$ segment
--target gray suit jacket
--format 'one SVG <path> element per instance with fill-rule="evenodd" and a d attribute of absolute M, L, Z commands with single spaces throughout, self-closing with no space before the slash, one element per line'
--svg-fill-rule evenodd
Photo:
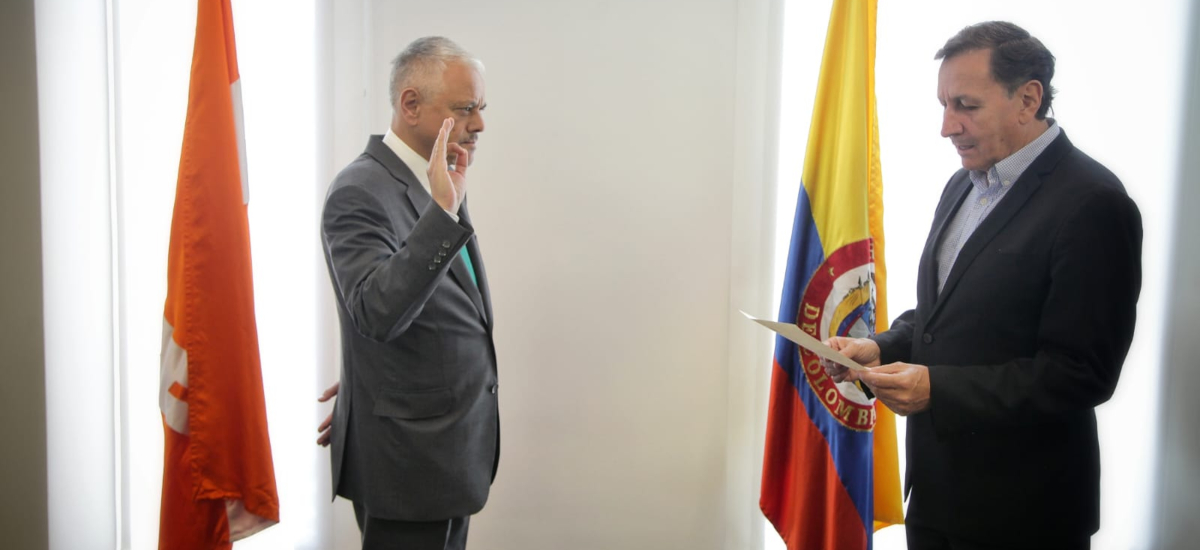
<path fill-rule="evenodd" d="M 371 136 L 365 152 L 340 172 L 329 188 L 322 217 L 322 242 L 339 312 L 342 347 L 341 387 L 334 412 L 331 447 L 333 492 L 365 506 L 371 517 L 412 521 L 432 521 L 477 513 L 486 501 L 499 457 L 497 376 L 490 297 L 483 262 L 464 203 L 457 223 L 433 200 L 415 176 L 383 142 L 381 136 Z M 478 280 L 476 285 L 458 251 L 465 246 L 471 257 Z"/>

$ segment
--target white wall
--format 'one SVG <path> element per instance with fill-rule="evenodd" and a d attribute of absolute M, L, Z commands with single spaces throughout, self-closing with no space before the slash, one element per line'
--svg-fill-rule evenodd
<path fill-rule="evenodd" d="M 730 331 L 743 343 L 754 338 L 730 313 L 735 262 L 758 250 L 757 238 L 740 229 L 741 247 L 733 247 L 734 215 L 740 227 L 756 227 L 762 204 L 765 103 L 738 95 L 738 81 L 755 83 L 759 95 L 773 95 L 764 83 L 769 3 L 714 0 L 551 2 L 528 0 L 515 2 L 373 3 L 333 8 L 351 23 L 334 22 L 334 72 L 337 76 L 334 109 L 349 116 L 335 120 L 333 134 L 352 143 L 335 142 L 335 170 L 360 152 L 368 132 L 383 133 L 391 117 L 386 93 L 388 61 L 412 39 L 433 33 L 449 36 L 481 58 L 487 66 L 487 124 L 470 178 L 469 199 L 493 289 L 501 385 L 502 447 L 500 469 L 488 506 L 472 521 L 471 542 L 485 548 L 744 548 L 752 543 L 760 438 L 726 421 L 734 413 L 753 426 L 761 424 L 749 402 L 758 390 L 754 374 L 770 367 L 767 358 L 735 361 L 738 374 L 731 372 Z M 752 302 L 737 306 L 769 313 L 772 299 L 739 292 Z M 735 131 L 752 143 L 735 169 Z M 726 458 L 730 438 L 755 452 Z M 738 268 L 738 282 L 752 282 L 761 272 Z M 754 19 L 753 34 L 738 36 L 739 21 Z M 726 524 L 732 521 L 741 529 L 726 543 Z M 727 522 L 731 500 L 741 516 Z M 727 461 L 737 461 L 739 473 L 727 473 Z M 758 174 L 751 183 L 734 172 Z M 739 50 L 750 65 L 738 69 Z M 364 91 L 365 110 L 353 98 Z M 734 114 L 754 118 L 749 127 Z M 339 528 L 354 533 L 353 520 Z"/>

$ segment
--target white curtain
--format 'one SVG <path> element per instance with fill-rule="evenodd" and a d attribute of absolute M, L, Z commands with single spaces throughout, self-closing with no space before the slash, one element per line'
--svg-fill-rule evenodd
<path fill-rule="evenodd" d="M 167 243 L 186 108 L 197 2 L 39 0 L 36 4 L 46 277 L 46 323 L 50 528 L 52 548 L 156 548 L 162 465 L 162 428 L 157 402 Z M 282 523 L 240 544 L 239 548 L 330 548 L 331 524 L 326 453 L 313 444 L 320 415 L 314 400 L 336 367 L 320 354 L 337 335 L 318 328 L 318 291 L 327 284 L 319 254 L 316 226 L 318 180 L 316 54 L 318 39 L 315 1 L 233 2 L 245 115 L 257 321 L 272 448 L 281 505 Z"/>

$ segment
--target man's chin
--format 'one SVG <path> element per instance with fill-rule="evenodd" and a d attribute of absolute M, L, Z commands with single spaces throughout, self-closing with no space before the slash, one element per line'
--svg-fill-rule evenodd
<path fill-rule="evenodd" d="M 981 161 L 973 156 L 961 156 L 961 163 L 964 169 L 971 170 L 982 170 L 986 168 L 980 168 Z"/>

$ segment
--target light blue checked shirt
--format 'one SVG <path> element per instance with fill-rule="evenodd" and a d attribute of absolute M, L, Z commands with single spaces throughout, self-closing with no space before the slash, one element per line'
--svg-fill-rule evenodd
<path fill-rule="evenodd" d="M 1053 119 L 1049 119 L 1050 125 L 1043 134 L 1012 155 L 1000 161 L 986 171 L 971 170 L 969 174 L 973 187 L 946 229 L 937 253 L 938 277 L 938 292 L 940 293 L 962 247 L 976 229 L 1002 199 L 1021 175 L 1031 164 L 1062 131 Z"/>

